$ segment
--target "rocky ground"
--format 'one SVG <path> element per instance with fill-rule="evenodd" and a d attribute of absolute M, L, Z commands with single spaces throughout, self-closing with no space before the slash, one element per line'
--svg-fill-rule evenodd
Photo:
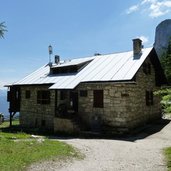
<path fill-rule="evenodd" d="M 70 159 L 63 161 L 55 160 L 57 161 L 49 161 L 36 164 L 30 166 L 28 170 L 35 171 L 57 171 L 103 171 L 163 171 L 167 170 L 165 159 L 163 153 L 163 148 L 171 146 L 171 122 L 160 122 L 150 126 L 140 133 L 134 136 L 127 138 L 102 139 L 83 139 L 75 138 L 65 139 L 57 138 L 57 140 L 63 141 L 67 143 L 72 145 L 80 150 L 86 157 L 82 160 L 70 160 Z"/>

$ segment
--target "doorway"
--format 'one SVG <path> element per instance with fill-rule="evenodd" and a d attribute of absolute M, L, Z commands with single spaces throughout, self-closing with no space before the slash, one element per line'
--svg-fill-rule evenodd
<path fill-rule="evenodd" d="M 72 104 L 71 104 L 74 111 L 77 112 L 78 112 L 78 92 L 75 92 L 71 91 L 70 94 L 70 99 Z"/>

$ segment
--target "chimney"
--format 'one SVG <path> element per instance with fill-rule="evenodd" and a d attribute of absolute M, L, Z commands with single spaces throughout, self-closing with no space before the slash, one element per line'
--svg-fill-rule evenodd
<path fill-rule="evenodd" d="M 60 56 L 59 55 L 55 55 L 55 64 L 59 64 L 60 62 Z"/>
<path fill-rule="evenodd" d="M 100 56 L 102 54 L 98 53 L 94 53 L 94 56 Z"/>
<path fill-rule="evenodd" d="M 135 55 L 139 55 L 141 53 L 142 47 L 142 40 L 138 38 L 134 39 L 133 40 L 133 54 Z"/>

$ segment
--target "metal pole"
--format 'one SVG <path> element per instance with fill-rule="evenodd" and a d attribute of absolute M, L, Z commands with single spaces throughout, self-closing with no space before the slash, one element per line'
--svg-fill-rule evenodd
<path fill-rule="evenodd" d="M 10 112 L 10 128 L 12 125 L 12 112 Z"/>
<path fill-rule="evenodd" d="M 49 52 L 49 63 L 51 63 L 51 54 Z"/>
<path fill-rule="evenodd" d="M 49 52 L 49 63 L 51 63 L 51 54 L 53 53 L 52 46 L 50 44 L 48 48 Z"/>

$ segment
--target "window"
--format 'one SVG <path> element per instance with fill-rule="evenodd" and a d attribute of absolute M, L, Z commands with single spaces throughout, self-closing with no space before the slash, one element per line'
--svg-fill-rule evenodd
<path fill-rule="evenodd" d="M 151 74 L 151 64 L 149 63 L 144 63 L 143 66 L 143 72 L 147 75 Z"/>
<path fill-rule="evenodd" d="M 40 104 L 50 104 L 50 91 L 42 90 L 40 91 L 38 91 L 37 94 L 37 103 Z"/>
<path fill-rule="evenodd" d="M 38 127 L 38 119 L 36 117 L 35 122 L 35 127 Z"/>
<path fill-rule="evenodd" d="M 65 74 L 68 73 L 66 74 L 70 73 L 74 73 L 78 72 L 78 67 L 74 65 L 74 66 L 59 67 L 55 68 L 51 68 L 51 73 L 54 74 Z"/>
<path fill-rule="evenodd" d="M 60 91 L 60 100 L 65 100 L 67 97 L 67 92 L 65 91 Z"/>
<path fill-rule="evenodd" d="M 153 92 L 151 91 L 146 91 L 146 105 L 149 106 L 153 105 Z"/>
<path fill-rule="evenodd" d="M 87 90 L 80 90 L 80 97 L 87 97 Z"/>
<path fill-rule="evenodd" d="M 127 93 L 121 93 L 121 97 L 129 97 L 129 94 Z"/>
<path fill-rule="evenodd" d="M 93 106 L 97 108 L 103 108 L 103 90 L 94 90 L 93 94 L 94 98 L 94 102 Z"/>
<path fill-rule="evenodd" d="M 66 65 L 62 66 L 64 65 L 59 66 L 59 65 L 56 67 L 51 67 L 51 74 L 74 74 L 78 72 L 84 68 L 90 61 L 87 61 L 83 63 L 77 63 L 79 64 L 64 66 Z M 69 60 L 68 62 L 70 62 Z"/>
<path fill-rule="evenodd" d="M 30 98 L 31 94 L 32 93 L 28 90 L 26 90 L 25 93 L 25 98 L 28 99 Z"/>
<path fill-rule="evenodd" d="M 41 120 L 41 126 L 44 127 L 46 126 L 46 121 L 45 120 Z"/>

